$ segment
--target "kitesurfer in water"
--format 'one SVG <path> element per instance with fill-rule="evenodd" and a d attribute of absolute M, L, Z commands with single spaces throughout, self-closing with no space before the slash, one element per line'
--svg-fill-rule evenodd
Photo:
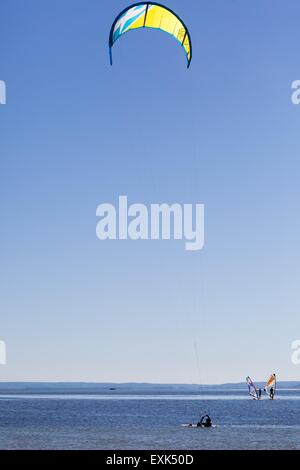
<path fill-rule="evenodd" d="M 197 424 L 197 427 L 211 427 L 212 425 L 212 421 L 209 415 L 207 414 L 203 416 L 202 416 L 200 420 Z"/>
<path fill-rule="evenodd" d="M 270 399 L 273 400 L 274 398 L 274 390 L 272 386 L 270 389 Z"/>
<path fill-rule="evenodd" d="M 258 393 L 258 399 L 261 399 L 262 392 L 261 388 L 259 388 Z"/>

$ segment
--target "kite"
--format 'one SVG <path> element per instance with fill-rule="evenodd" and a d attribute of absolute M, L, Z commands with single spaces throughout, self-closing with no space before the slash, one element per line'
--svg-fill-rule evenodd
<path fill-rule="evenodd" d="M 121 12 L 116 18 L 111 28 L 109 39 L 109 46 L 110 62 L 112 66 L 112 48 L 116 41 L 125 33 L 129 31 L 141 28 L 149 28 L 158 29 L 168 33 L 176 39 L 184 49 L 187 60 L 187 67 L 189 67 L 192 59 L 192 46 L 190 34 L 184 23 L 179 16 L 170 9 L 158 3 L 150 2 L 139 2 L 128 7 Z"/>

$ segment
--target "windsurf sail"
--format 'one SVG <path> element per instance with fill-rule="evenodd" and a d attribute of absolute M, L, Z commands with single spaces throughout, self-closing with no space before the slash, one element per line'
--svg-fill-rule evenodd
<path fill-rule="evenodd" d="M 264 388 L 265 391 L 270 398 L 273 399 L 276 392 L 276 374 L 272 374 L 268 380 Z"/>
<path fill-rule="evenodd" d="M 248 384 L 249 395 L 255 399 L 258 399 L 258 391 L 255 385 L 252 380 L 249 376 L 247 376 L 246 380 L 247 386 Z"/>

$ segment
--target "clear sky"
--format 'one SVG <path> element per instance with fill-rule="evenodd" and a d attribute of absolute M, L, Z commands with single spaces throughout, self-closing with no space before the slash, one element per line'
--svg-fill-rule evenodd
<path fill-rule="evenodd" d="M 291 103 L 291 82 L 300 78 L 299 47 L 299 0 L 166 0 L 165 4 L 174 9 L 189 27 L 193 43 L 193 61 L 187 71 L 184 52 L 173 38 L 159 31 L 141 30 L 124 35 L 114 46 L 114 66 L 109 65 L 107 41 L 112 20 L 130 0 L 2 0 L 0 8 L 0 79 L 7 83 L 7 104 L 0 107 L 0 337 L 7 344 L 7 366 L 0 366 L 0 380 L 203 382 L 212 383 L 243 381 L 248 374 L 261 381 L 274 371 L 280 379 L 299 379 L 300 367 L 291 363 L 291 341 L 300 338 L 300 264 L 299 235 L 300 107 Z M 101 241 L 96 238 L 96 206 L 103 202 L 117 203 L 118 195 L 127 194 L 130 203 L 205 203 L 205 248 L 198 252 L 186 252 L 182 241 Z M 198 345 L 200 379 L 197 370 L 194 342 Z"/>

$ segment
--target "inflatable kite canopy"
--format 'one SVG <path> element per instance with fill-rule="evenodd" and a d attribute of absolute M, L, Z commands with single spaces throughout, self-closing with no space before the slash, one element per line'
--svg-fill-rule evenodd
<path fill-rule="evenodd" d="M 178 15 L 168 8 L 160 4 L 152 2 L 141 2 L 129 6 L 117 16 L 111 28 L 109 41 L 110 62 L 112 66 L 112 48 L 117 39 L 125 33 L 132 30 L 140 28 L 150 28 L 159 29 L 169 34 L 175 38 L 185 50 L 187 61 L 187 67 L 189 67 L 192 59 L 192 47 L 190 35 L 188 29 Z"/>

